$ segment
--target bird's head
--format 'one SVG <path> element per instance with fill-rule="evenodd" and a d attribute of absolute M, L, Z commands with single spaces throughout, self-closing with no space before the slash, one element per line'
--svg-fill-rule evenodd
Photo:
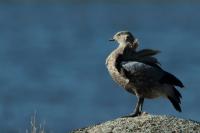
<path fill-rule="evenodd" d="M 114 35 L 112 39 L 109 40 L 111 41 L 115 41 L 119 43 L 120 44 L 128 44 L 133 45 L 136 49 L 138 46 L 138 41 L 130 32 L 126 31 L 122 31 L 118 32 Z"/>

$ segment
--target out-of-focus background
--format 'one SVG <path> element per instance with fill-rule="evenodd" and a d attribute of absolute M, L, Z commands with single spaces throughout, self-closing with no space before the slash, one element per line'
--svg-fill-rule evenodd
<path fill-rule="evenodd" d="M 30 118 L 36 110 L 38 124 L 45 122 L 45 131 L 55 133 L 63 133 L 74 129 L 109 120 L 125 115 L 131 112 L 135 106 L 136 98 L 122 89 L 112 81 L 107 71 L 104 63 L 107 56 L 117 45 L 108 41 L 117 31 L 124 30 L 129 30 L 140 40 L 140 48 L 150 48 L 162 51 L 158 58 L 162 64 L 162 67 L 175 75 L 182 80 L 185 85 L 185 89 L 179 89 L 183 96 L 182 103 L 182 113 L 177 113 L 170 103 L 166 99 L 146 100 L 144 104 L 144 110 L 152 114 L 162 114 L 173 115 L 184 118 L 200 121 L 199 113 L 200 109 L 199 99 L 200 95 L 200 56 L 199 52 L 200 48 L 200 2 L 196 1 L 157 1 L 153 0 L 147 1 L 109 1 L 94 1 L 90 0 L 84 1 L 61 1 L 57 0 L 53 1 L 33 1 L 35 0 L 9 1 L 0 1 L 0 110 L 0 133 L 25 133 L 25 130 L 30 128 Z"/>

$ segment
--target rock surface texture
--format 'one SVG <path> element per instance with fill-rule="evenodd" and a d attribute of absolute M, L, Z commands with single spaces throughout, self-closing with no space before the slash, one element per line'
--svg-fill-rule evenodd
<path fill-rule="evenodd" d="M 132 118 L 119 118 L 114 120 L 108 121 L 104 123 L 97 125 L 91 126 L 84 128 L 78 129 L 71 132 L 74 133 L 200 133 L 200 123 L 195 121 L 182 119 L 171 116 L 161 116 L 145 114 L 145 115 L 140 116 Z"/>

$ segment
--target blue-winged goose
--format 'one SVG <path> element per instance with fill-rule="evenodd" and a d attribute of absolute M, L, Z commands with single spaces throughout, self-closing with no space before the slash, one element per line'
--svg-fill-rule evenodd
<path fill-rule="evenodd" d="M 142 110 L 143 103 L 145 98 L 151 99 L 161 97 L 161 96 L 167 98 L 172 104 L 177 111 L 181 112 L 180 104 L 181 104 L 180 98 L 182 97 L 178 90 L 174 86 L 184 87 L 181 81 L 171 74 L 165 71 L 161 68 L 160 64 L 154 56 L 160 52 L 158 51 L 149 49 L 145 49 L 137 51 L 138 43 L 137 39 L 128 31 L 122 31 L 115 34 L 114 37 L 109 41 L 115 41 L 119 44 L 117 48 L 109 55 L 106 61 L 107 68 L 112 78 L 116 82 L 126 90 L 136 96 L 138 100 L 134 111 L 132 114 L 128 115 L 133 117 L 141 114 Z"/>

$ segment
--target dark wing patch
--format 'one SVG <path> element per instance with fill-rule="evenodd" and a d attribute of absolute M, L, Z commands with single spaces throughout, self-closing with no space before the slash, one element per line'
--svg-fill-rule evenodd
<path fill-rule="evenodd" d="M 150 57 L 155 55 L 161 52 L 157 50 L 148 49 L 144 49 L 142 50 L 141 50 L 137 52 L 136 53 L 134 56 L 134 58 L 139 59 L 146 57 Z"/>
<path fill-rule="evenodd" d="M 130 80 L 135 81 L 141 84 L 142 86 L 142 84 L 146 84 L 151 85 L 149 84 L 154 84 L 160 80 L 164 73 L 163 70 L 141 62 L 136 62 L 137 61 L 133 62 L 123 62 L 122 65 L 122 70 L 123 70 L 126 77 Z"/>
<path fill-rule="evenodd" d="M 184 87 L 183 83 L 177 78 L 173 75 L 167 72 L 165 72 L 164 76 L 160 79 L 160 83 L 164 83 L 172 85 L 178 86 L 182 88 Z"/>
<path fill-rule="evenodd" d="M 141 62 L 148 65 L 155 67 L 160 68 L 160 64 L 156 58 L 155 57 L 151 57 L 159 53 L 159 51 L 158 50 L 146 49 L 141 50 L 136 52 L 135 49 L 131 48 L 127 46 L 124 50 L 123 53 L 124 54 L 119 54 L 116 61 L 116 69 L 117 67 L 118 71 L 120 71 L 121 63 L 124 62 L 134 61 Z"/>
<path fill-rule="evenodd" d="M 140 62 L 144 63 L 153 67 L 155 67 L 161 69 L 160 64 L 156 58 L 154 57 L 146 57 L 142 59 L 137 60 Z"/>

